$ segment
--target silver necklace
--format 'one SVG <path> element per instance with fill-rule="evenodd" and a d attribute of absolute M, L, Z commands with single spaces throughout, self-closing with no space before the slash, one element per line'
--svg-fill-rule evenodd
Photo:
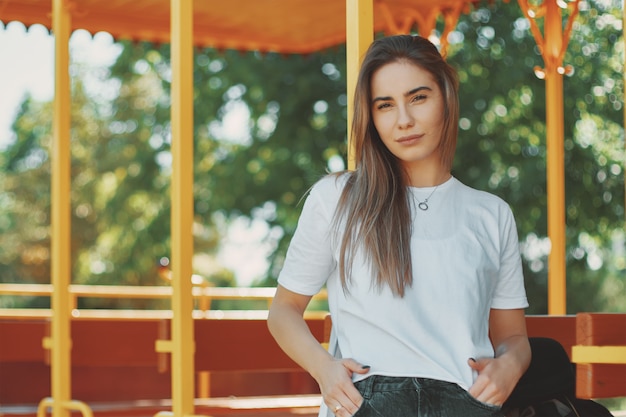
<path fill-rule="evenodd" d="M 430 194 L 425 200 L 420 202 L 418 199 L 418 208 L 422 210 L 423 211 L 427 211 L 429 208 L 428 204 L 427 204 L 429 199 L 431 198 L 434 193 L 441 184 L 438 184 Z"/>

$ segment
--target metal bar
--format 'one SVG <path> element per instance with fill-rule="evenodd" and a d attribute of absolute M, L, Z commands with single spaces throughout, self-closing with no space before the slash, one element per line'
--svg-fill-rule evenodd
<path fill-rule="evenodd" d="M 546 147 L 548 219 L 548 234 L 551 244 L 551 249 L 548 259 L 548 315 L 562 315 L 566 313 L 566 276 L 565 201 L 564 156 L 563 77 L 562 61 L 569 37 L 569 29 L 578 12 L 578 0 L 572 9 L 564 34 L 561 8 L 556 0 L 544 0 L 540 8 L 530 6 L 528 0 L 517 0 L 531 26 L 531 30 L 544 59 L 546 87 Z M 539 18 L 544 18 L 544 32 L 543 37 L 535 20 Z"/>
<path fill-rule="evenodd" d="M 69 288 L 69 294 L 75 297 L 106 298 L 170 298 L 173 293 L 171 286 L 143 286 L 91 285 L 71 284 Z M 238 300 L 272 300 L 276 291 L 276 287 L 198 287 L 194 286 L 191 291 L 194 298 L 223 299 Z M 53 286 L 49 284 L 34 284 L 0 283 L 0 295 L 31 296 L 50 296 L 53 292 Z M 312 297 L 314 299 L 327 299 L 327 290 L 322 290 Z"/>
<path fill-rule="evenodd" d="M 354 92 L 361 62 L 364 55 L 367 49 L 373 40 L 373 0 L 346 0 L 346 48 L 347 70 L 346 83 L 347 81 L 347 130 L 348 152 L 348 169 L 354 169 L 354 147 L 351 136 L 352 125 L 354 106 Z"/>
<path fill-rule="evenodd" d="M 195 345 L 192 313 L 193 307 L 191 275 L 192 271 L 193 239 L 192 234 L 193 214 L 193 0 L 170 0 L 171 18 L 171 50 L 172 84 L 171 90 L 172 176 L 171 193 L 172 205 L 172 286 L 173 290 L 172 303 L 173 316 L 172 321 L 171 359 L 172 363 L 172 389 L 173 415 L 180 417 L 194 414 L 194 359 Z"/>
<path fill-rule="evenodd" d="M 548 224 L 548 234 L 551 244 L 551 248 L 548 258 L 548 313 L 552 315 L 561 315 L 566 314 L 566 266 L 565 255 L 566 251 L 565 232 L 565 204 L 564 163 L 563 148 L 564 144 L 563 131 L 563 83 L 562 76 L 558 73 L 556 68 L 546 68 L 547 118 L 546 124 L 547 130 L 547 164 Z"/>
<path fill-rule="evenodd" d="M 564 47 L 561 9 L 557 4 L 556 0 L 547 0 L 544 32 L 544 41 L 543 50 L 546 78 L 546 122 L 547 136 L 546 140 L 547 164 L 548 234 L 551 244 L 551 249 L 548 259 L 548 313 L 552 315 L 561 315 L 566 313 L 566 269 L 565 254 L 566 250 L 565 235 L 565 203 L 564 154 L 563 77 L 559 72 L 561 51 Z"/>
<path fill-rule="evenodd" d="M 53 140 L 51 153 L 51 279 L 53 290 L 51 302 L 52 310 L 51 339 L 51 392 L 53 400 L 53 417 L 70 417 L 69 409 L 62 405 L 71 400 L 71 349 L 69 285 L 71 281 L 71 206 L 70 197 L 71 165 L 70 156 L 71 92 L 69 72 L 69 41 L 71 30 L 71 17 L 66 0 L 52 0 L 52 24 L 55 44 L 53 118 Z"/>
<path fill-rule="evenodd" d="M 115 320 L 119 321 L 130 320 L 168 320 L 173 318 L 172 310 L 119 310 L 97 309 L 75 311 L 72 317 L 72 321 L 89 320 Z M 232 319 L 239 320 L 267 320 L 268 310 L 220 310 L 208 311 L 194 310 L 191 316 L 196 320 L 228 320 Z M 9 308 L 0 308 L 0 320 L 8 318 L 12 320 L 45 319 L 51 318 L 52 314 L 51 309 L 31 309 Z M 305 318 L 315 318 L 327 315 L 327 311 L 320 310 L 318 311 L 305 311 Z M 44 338 L 42 342 L 43 346 L 50 346 L 49 338 Z M 159 336 L 160 340 L 164 336 Z"/>

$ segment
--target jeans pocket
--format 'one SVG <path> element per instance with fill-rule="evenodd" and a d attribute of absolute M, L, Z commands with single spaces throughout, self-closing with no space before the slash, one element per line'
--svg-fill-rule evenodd
<path fill-rule="evenodd" d="M 486 409 L 492 411 L 496 411 L 501 410 L 501 406 L 480 401 L 474 397 L 467 391 L 459 386 L 459 390 L 462 391 L 461 394 L 464 398 L 472 404 L 481 408 Z"/>
<path fill-rule="evenodd" d="M 351 416 L 354 417 L 366 417 L 367 415 L 365 409 L 366 411 L 367 405 L 367 399 L 363 397 L 363 401 L 356 412 Z"/>

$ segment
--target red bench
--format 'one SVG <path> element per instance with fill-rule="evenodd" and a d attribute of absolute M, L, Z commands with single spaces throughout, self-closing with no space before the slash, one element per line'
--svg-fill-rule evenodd
<path fill-rule="evenodd" d="M 319 390 L 314 380 L 282 352 L 269 333 L 265 317 L 261 314 L 256 318 L 199 319 L 194 320 L 196 350 L 195 361 L 198 407 L 213 414 L 223 414 L 233 410 L 252 407 L 260 409 L 309 408 L 319 402 Z M 170 320 L 161 318 L 117 319 L 96 319 L 76 318 L 71 321 L 72 353 L 72 397 L 88 404 L 96 413 L 133 415 L 133 411 L 144 415 L 171 408 L 171 375 L 169 354 L 155 352 L 155 341 L 169 338 Z M 51 394 L 49 352 L 41 346 L 43 338 L 49 336 L 50 324 L 47 319 L 37 318 L 5 319 L 0 319 L 0 415 L 8 416 L 22 405 L 28 405 L 29 414 L 33 414 L 37 403 Z M 322 342 L 324 329 L 324 315 L 313 316 L 307 320 L 314 335 Z M 246 401 L 235 401 L 233 397 L 247 397 Z M 251 398 L 260 396 L 273 398 Z"/>
<path fill-rule="evenodd" d="M 194 324 L 196 343 L 195 367 L 198 378 L 196 382 L 199 409 L 218 414 L 240 407 L 259 407 L 277 407 L 289 403 L 289 407 L 309 407 L 319 401 L 318 388 L 314 380 L 284 354 L 269 335 L 264 315 L 254 318 L 195 319 Z M 142 411 L 142 415 L 170 407 L 166 400 L 171 397 L 171 378 L 169 355 L 155 352 L 155 341 L 168 339 L 170 321 L 162 316 L 151 318 L 76 318 L 72 320 L 72 397 L 89 404 L 97 415 L 102 410 L 112 415 L 112 410 L 128 415 Z M 48 353 L 42 346 L 42 339 L 49 335 L 49 320 L 42 318 L 11 318 L 0 318 L 0 413 L 8 417 L 7 407 L 28 404 L 35 406 L 41 399 L 50 395 L 50 371 Z M 527 316 L 529 336 L 556 338 L 570 354 L 576 344 L 596 345 L 626 344 L 625 325 L 626 315 L 580 314 L 576 316 Z M 578 395 L 582 398 L 602 398 L 626 396 L 626 370 L 624 365 L 604 364 L 578 365 Z M 309 316 L 306 322 L 321 343 L 329 339 L 330 316 L 323 314 Z M 141 408 L 135 400 L 143 400 L 152 408 Z M 225 401 L 230 395 L 239 399 Z M 276 401 L 279 396 L 285 401 Z"/>

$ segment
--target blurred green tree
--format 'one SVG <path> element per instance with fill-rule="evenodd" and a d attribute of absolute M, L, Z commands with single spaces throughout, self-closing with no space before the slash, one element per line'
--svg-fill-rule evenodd
<path fill-rule="evenodd" d="M 215 285 L 235 285 L 236 277 L 222 266 L 217 255 L 231 224 L 241 217 L 268 225 L 261 242 L 271 264 L 254 285 L 273 286 L 295 227 L 307 189 L 326 172 L 344 169 L 346 149 L 345 50 L 343 46 L 302 57 L 203 49 L 196 51 L 194 72 L 195 220 L 195 245 L 194 268 Z M 80 69 L 74 79 L 72 147 L 73 258 L 75 283 L 160 284 L 158 260 L 169 255 L 170 210 L 169 195 L 170 156 L 169 111 L 170 70 L 168 45 L 122 43 L 122 53 L 104 77 L 107 92 L 99 97 L 85 95 Z M 517 220 L 532 313 L 546 313 L 547 252 L 545 166 L 545 84 L 534 75 L 534 68 L 544 64 L 517 4 L 509 3 L 485 4 L 462 16 L 450 39 L 449 61 L 458 69 L 461 82 L 461 113 L 459 142 L 453 174 L 468 185 L 498 194 L 511 204 Z M 624 217 L 623 47 L 620 4 L 613 0 L 584 1 L 565 59 L 576 71 L 564 80 L 567 233 L 568 313 L 585 310 L 626 311 L 624 280 L 626 273 Z M 2 281 L 49 282 L 49 177 L 50 105 L 26 100 L 14 126 L 18 139 L 0 158 L 0 200 L 0 268 Z M 94 300 L 96 306 L 121 306 L 123 302 Z"/>
<path fill-rule="evenodd" d="M 542 313 L 547 311 L 547 258 L 549 243 L 547 237 L 545 151 L 545 83 L 533 75 L 535 67 L 543 68 L 542 57 L 518 6 L 511 3 L 477 9 L 461 19 L 453 36 L 450 60 L 458 69 L 462 83 L 460 134 L 454 174 L 472 186 L 494 192 L 504 198 L 513 208 L 518 224 L 531 307 L 529 312 Z M 564 62 L 574 66 L 574 74 L 564 78 L 564 105 L 568 312 L 606 310 L 622 311 L 626 310 L 624 280 L 626 273 L 624 219 L 623 42 L 620 4 L 614 1 L 582 2 Z"/>

